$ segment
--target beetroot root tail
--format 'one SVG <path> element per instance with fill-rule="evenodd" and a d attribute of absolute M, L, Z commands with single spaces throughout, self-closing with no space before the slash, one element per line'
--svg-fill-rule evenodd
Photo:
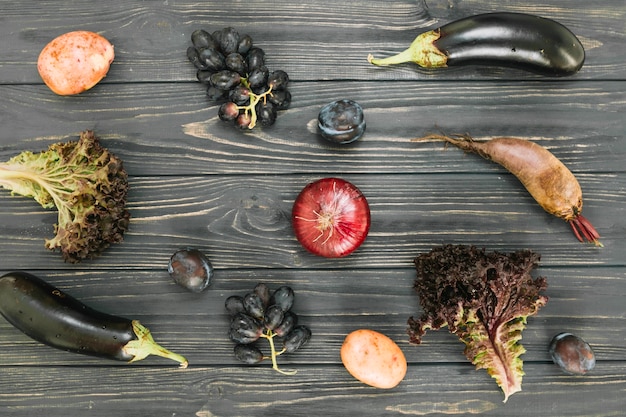
<path fill-rule="evenodd" d="M 593 226 L 584 216 L 578 215 L 577 217 L 569 221 L 573 231 L 577 239 L 582 242 L 584 241 L 593 242 L 597 246 L 603 247 L 602 243 L 598 240 L 600 236 L 596 229 Z"/>

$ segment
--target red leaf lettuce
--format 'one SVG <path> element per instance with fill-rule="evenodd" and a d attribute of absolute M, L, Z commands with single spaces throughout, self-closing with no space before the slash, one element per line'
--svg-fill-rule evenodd
<path fill-rule="evenodd" d="M 417 274 L 414 288 L 418 295 L 423 312 L 418 319 L 408 318 L 408 331 L 411 343 L 419 344 L 427 329 L 436 330 L 446 326 L 465 343 L 464 355 L 479 369 L 485 369 L 496 381 L 504 393 L 504 402 L 514 393 L 520 391 L 523 374 L 523 363 L 520 356 L 526 351 L 520 343 L 527 317 L 536 314 L 539 309 L 547 303 L 549 297 L 539 294 L 548 287 L 545 277 L 533 278 L 529 272 L 538 265 L 540 255 L 527 250 L 506 254 L 478 249 L 472 246 L 446 245 L 433 249 L 430 253 L 422 254 L 415 259 Z"/>

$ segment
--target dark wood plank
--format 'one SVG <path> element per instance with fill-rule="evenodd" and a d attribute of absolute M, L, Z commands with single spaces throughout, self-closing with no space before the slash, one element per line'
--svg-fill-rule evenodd
<path fill-rule="evenodd" d="M 364 386 L 353 379 L 340 366 L 303 366 L 296 376 L 286 377 L 264 368 L 219 367 L 215 368 L 193 367 L 183 370 L 173 368 L 132 366 L 101 371 L 93 368 L 75 367 L 55 368 L 5 367 L 2 382 L 22 395 L 2 397 L 4 415 L 15 417 L 30 416 L 40 412 L 52 417 L 80 414 L 93 416 L 130 415 L 141 417 L 154 417 L 180 415 L 201 417 L 267 415 L 285 416 L 340 415 L 380 416 L 385 415 L 438 415 L 525 416 L 530 415 L 607 416 L 620 415 L 625 401 L 618 394 L 626 388 L 623 376 L 626 371 L 622 363 L 612 364 L 606 363 L 599 366 L 594 374 L 581 378 L 563 375 L 554 365 L 534 364 L 527 367 L 522 391 L 510 397 L 506 404 L 502 403 L 502 394 L 489 376 L 467 364 L 428 364 L 412 367 L 406 379 L 395 389 L 382 391 Z M 96 390 L 92 389 L 95 376 L 100 382 Z M 572 395 L 585 400 L 570 402 Z M 474 381 L 470 386 L 462 383 L 469 378 Z"/>
<path fill-rule="evenodd" d="M 291 228 L 291 207 L 296 196 L 305 185 L 320 176 L 268 176 L 148 177 L 132 181 L 129 206 L 133 217 L 124 242 L 109 249 L 96 261 L 83 263 L 80 268 L 150 268 L 167 260 L 175 248 L 187 246 L 204 246 L 212 255 L 218 268 L 382 268 L 406 266 L 418 252 L 443 243 L 463 243 L 503 250 L 530 247 L 543 254 L 546 265 L 623 265 L 624 241 L 621 236 L 624 228 L 625 177 L 611 174 L 582 175 L 580 179 L 586 196 L 584 212 L 600 232 L 605 248 L 579 243 L 566 223 L 542 210 L 511 174 L 487 174 L 343 175 L 362 190 L 369 202 L 372 213 L 372 225 L 367 239 L 358 251 L 344 259 L 325 259 L 308 254 L 298 243 Z M 5 226 L 1 232 L 0 249 L 12 253 L 10 268 L 67 269 L 60 256 L 43 249 L 43 239 L 51 236 L 57 213 L 40 209 L 33 200 L 10 196 L 6 192 L 0 199 L 14 204 L 0 210 L 0 220 Z"/>
<path fill-rule="evenodd" d="M 104 143 L 124 161 L 130 175 L 333 173 L 370 173 L 503 172 L 494 165 L 454 150 L 443 152 L 444 144 L 413 143 L 409 139 L 440 130 L 450 133 L 469 133 L 478 138 L 513 136 L 534 140 L 547 147 L 575 172 L 623 172 L 626 147 L 623 137 L 626 94 L 618 82 L 561 82 L 543 81 L 520 84 L 513 82 L 436 82 L 351 83 L 345 82 L 295 83 L 290 87 L 293 97 L 292 107 L 279 115 L 276 123 L 272 128 L 242 132 L 217 119 L 217 104 L 207 101 L 200 83 L 132 84 L 98 86 L 82 98 L 53 97 L 46 87 L 22 86 L 0 86 L 6 118 L 13 122 L 4 126 L 0 157 L 6 159 L 24 150 L 42 150 L 53 142 L 75 138 L 80 130 L 93 129 L 102 137 Z M 320 108 L 328 102 L 345 97 L 353 98 L 364 107 L 368 130 L 362 140 L 347 146 L 333 146 L 316 134 L 315 124 Z"/>
<path fill-rule="evenodd" d="M 227 333 L 229 321 L 224 306 L 225 299 L 233 294 L 245 295 L 260 281 L 274 289 L 281 285 L 290 285 L 297 295 L 293 310 L 300 316 L 300 323 L 310 326 L 314 335 L 309 343 L 297 353 L 281 358 L 281 363 L 297 366 L 340 365 L 339 350 L 346 334 L 358 328 L 372 328 L 384 333 L 399 343 L 410 364 L 466 363 L 462 343 L 445 329 L 428 332 L 420 346 L 409 346 L 406 331 L 407 318 L 421 314 L 418 298 L 412 289 L 415 273 L 411 265 L 404 268 L 335 270 L 241 269 L 217 270 L 211 287 L 203 294 L 193 294 L 175 285 L 167 274 L 165 261 L 151 271 L 130 269 L 123 271 L 32 271 L 95 309 L 141 321 L 152 330 L 155 340 L 186 357 L 193 366 L 237 365 Z M 537 315 L 529 318 L 522 342 L 527 351 L 523 358 L 525 362 L 552 363 L 547 349 L 553 336 L 561 332 L 570 332 L 580 335 L 592 345 L 599 361 L 621 361 L 626 353 L 626 346 L 621 342 L 626 332 L 626 322 L 611 312 L 620 311 L 626 287 L 623 270 L 616 267 L 552 267 L 541 265 L 533 275 L 546 277 L 548 281 L 547 295 L 550 299 Z M 58 351 L 31 340 L 3 320 L 0 324 L 0 365 L 43 366 L 86 365 L 100 367 L 127 366 L 122 362 L 116 362 Z M 176 366 L 172 362 L 159 358 L 148 358 L 141 362 L 141 366 Z M 472 385 L 471 378 L 463 383 Z"/>
<path fill-rule="evenodd" d="M 0 29 L 0 161 L 25 150 L 38 151 L 53 142 L 72 139 L 82 129 L 94 129 L 110 149 L 123 159 L 130 175 L 132 223 L 124 243 L 108 249 L 102 257 L 75 265 L 64 264 L 58 254 L 43 249 L 43 238 L 51 236 L 56 213 L 41 209 L 34 201 L 0 191 L 0 274 L 20 268 L 37 274 L 99 310 L 143 321 L 161 344 L 187 356 L 192 365 L 186 371 L 159 357 L 130 365 L 58 351 L 39 344 L 0 319 L 0 415 L 5 416 L 131 415 L 136 416 L 333 416 L 358 415 L 613 416 L 623 414 L 626 328 L 623 311 L 626 280 L 624 257 L 625 156 L 626 50 L 624 44 L 626 9 L 621 1 L 596 2 L 556 0 L 502 3 L 494 0 L 305 2 L 280 1 L 210 2 L 114 0 L 98 3 L 71 0 L 0 4 Z M 503 405 L 501 392 L 485 371 L 475 371 L 462 354 L 463 345 L 444 329 L 428 333 L 419 347 L 407 344 L 406 319 L 421 312 L 413 289 L 413 257 L 443 243 L 474 244 L 505 252 L 529 247 L 543 255 L 536 274 L 548 277 L 550 302 L 529 320 L 523 335 L 525 373 L 523 389 Z M 380 69 L 367 64 L 366 54 L 387 55 L 403 50 L 417 34 L 460 17 L 490 11 L 530 12 L 561 21 L 579 36 L 587 52 L 584 68 L 573 77 L 552 80 L 510 69 L 479 67 L 426 71 L 411 65 Z M 251 34 L 266 51 L 270 69 L 285 69 L 291 76 L 292 106 L 272 128 L 243 133 L 216 120 L 217 105 L 208 102 L 184 53 L 192 30 L 200 27 L 212 30 L 230 25 Z M 604 249 L 578 243 L 566 224 L 541 210 L 514 177 L 496 165 L 439 143 L 413 143 L 410 139 L 436 130 L 479 137 L 518 136 L 544 144 L 577 175 L 585 195 L 584 213 L 601 232 Z M 244 293 L 261 280 L 273 287 L 287 283 L 296 290 L 295 310 L 314 333 L 310 343 L 296 354 L 281 357 L 282 367 L 299 370 L 295 377 L 280 376 L 267 366 L 247 367 L 236 363 L 226 332 L 229 320 L 222 306 L 227 295 Z M 330 260 L 309 255 L 294 238 L 290 223 L 291 203 L 306 182 L 328 175 L 344 176 L 362 188 L 372 207 L 372 232 L 363 246 L 346 259 Z M 56 35 L 79 28 L 101 32 L 116 45 L 116 59 L 104 82 L 78 97 L 57 97 L 42 84 L 34 64 L 42 47 Z M 379 330 L 396 340 L 407 356 L 409 371 L 400 387 L 381 392 L 356 382 L 342 367 L 338 351 L 347 332 L 364 327 Z M 366 109 L 367 135 L 352 146 L 334 147 L 317 136 L 314 126 L 319 109 L 329 101 L 349 96 Z M 191 294 L 173 283 L 165 270 L 171 253 L 188 245 L 206 252 L 216 268 L 213 286 L 203 294 Z M 599 363 L 589 376 L 565 376 L 550 360 L 547 344 L 562 330 L 578 334 L 593 346 Z"/>
<path fill-rule="evenodd" d="M 532 13 L 558 20 L 580 37 L 587 52 L 586 64 L 575 79 L 624 79 L 626 56 L 623 46 L 624 21 L 626 14 L 622 5 L 598 8 L 595 4 L 579 0 L 564 3 L 557 0 L 508 5 L 498 1 L 434 2 L 428 5 L 423 1 L 395 1 L 391 8 L 385 0 L 338 3 L 329 0 L 299 3 L 283 1 L 270 5 L 262 0 L 231 4 L 227 7 L 220 1 L 196 3 L 151 1 L 134 4 L 123 0 L 116 0 L 100 6 L 77 1 L 62 2 L 63 7 L 55 7 L 53 1 L 48 4 L 43 15 L 40 7 L 23 8 L 16 3 L 3 5 L 6 63 L 0 67 L 0 80 L 6 83 L 40 83 L 35 64 L 39 53 L 45 44 L 58 35 L 78 28 L 100 32 L 116 46 L 117 58 L 105 83 L 189 80 L 195 75 L 192 69 L 184 66 L 184 55 L 192 30 L 201 27 L 212 31 L 228 25 L 250 33 L 268 52 L 269 66 L 287 70 L 295 80 L 346 79 L 370 80 L 425 79 L 440 78 L 455 79 L 504 78 L 538 79 L 524 72 L 494 68 L 477 68 L 431 72 L 407 65 L 395 70 L 375 68 L 367 63 L 367 53 L 382 55 L 397 53 L 407 47 L 418 34 L 464 16 L 492 11 L 508 11 Z"/>

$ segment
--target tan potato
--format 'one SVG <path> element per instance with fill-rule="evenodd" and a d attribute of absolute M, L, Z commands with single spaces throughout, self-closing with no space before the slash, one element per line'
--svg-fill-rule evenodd
<path fill-rule="evenodd" d="M 360 381 L 373 387 L 387 389 L 395 387 L 404 379 L 407 369 L 406 359 L 402 351 L 396 343 L 384 334 L 368 329 L 359 329 L 349 334 L 345 339 L 340 351 L 343 364 L 350 374 Z"/>
<path fill-rule="evenodd" d="M 99 34 L 87 31 L 76 31 L 66 33 L 54 39 L 44 47 L 39 56 L 37 65 L 40 76 L 48 87 L 58 95 L 71 95 L 78 94 L 91 88 L 99 82 L 107 73 L 114 58 L 114 49 L 110 42 Z"/>

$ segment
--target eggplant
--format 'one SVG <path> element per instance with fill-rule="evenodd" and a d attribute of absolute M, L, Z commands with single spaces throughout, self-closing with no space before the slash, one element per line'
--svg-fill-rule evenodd
<path fill-rule="evenodd" d="M 14 271 L 0 277 L 0 312 L 8 322 L 31 338 L 49 346 L 66 351 L 124 361 L 133 362 L 143 359 L 151 354 L 171 359 L 180 363 L 180 367 L 187 368 L 188 362 L 185 358 L 164 348 L 155 342 L 149 330 L 136 320 L 131 320 L 101 312 L 87 306 L 81 302 L 39 278 L 26 272 Z"/>
<path fill-rule="evenodd" d="M 585 57 L 585 51 L 580 41 L 568 28 L 553 20 L 533 15 L 520 13 L 499 12 L 475 15 L 452 22 L 430 31 L 420 34 L 405 51 L 387 58 L 377 59 L 370 54 L 367 60 L 374 65 L 383 66 L 409 62 L 413 62 L 424 68 L 436 68 L 469 65 L 497 65 L 517 68 L 548 76 L 565 76 L 574 74 L 582 67 Z"/>

